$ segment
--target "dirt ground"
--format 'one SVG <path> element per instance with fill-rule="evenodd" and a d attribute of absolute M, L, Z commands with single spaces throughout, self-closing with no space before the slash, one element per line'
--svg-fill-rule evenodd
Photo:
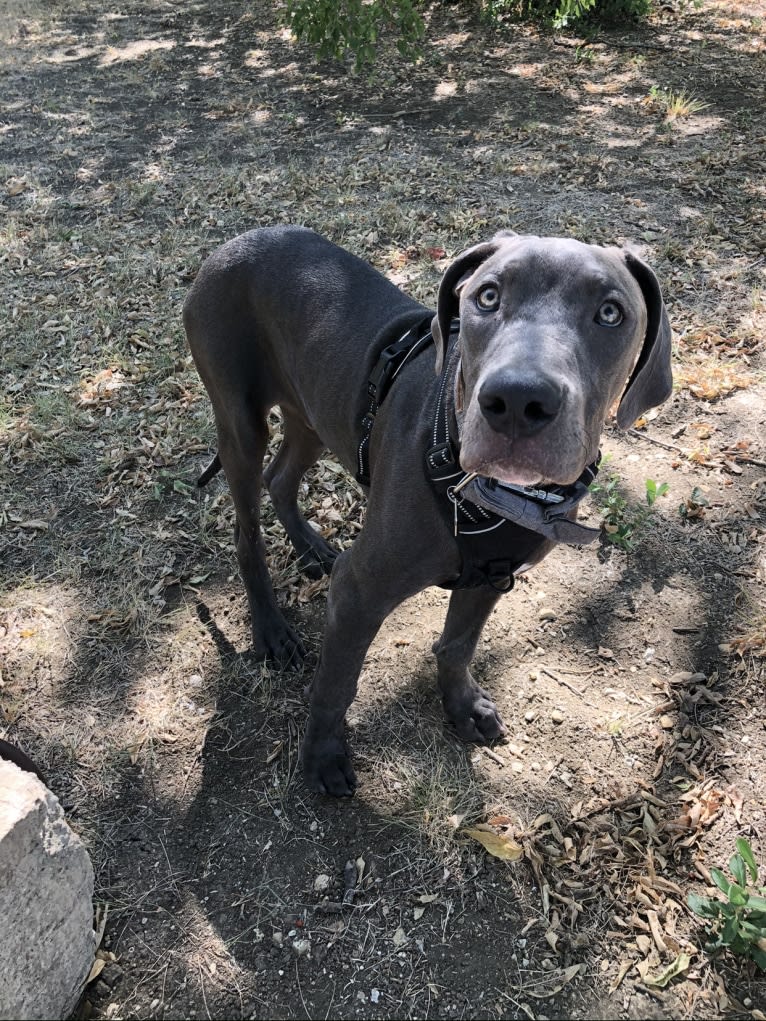
<path fill-rule="evenodd" d="M 43 768 L 93 857 L 103 939 L 81 1016 L 117 1018 L 649 1018 L 765 1017 L 766 977 L 739 958 L 706 956 L 702 926 L 686 907 L 687 893 L 711 891 L 710 867 L 725 867 L 737 836 L 747 836 L 765 868 L 766 443 L 763 8 L 757 4 L 665 5 L 647 26 L 566 39 L 514 24 L 492 34 L 457 3 L 431 22 L 425 58 L 413 67 L 386 53 L 369 78 L 318 63 L 284 31 L 267 2 L 19 2 L 0 13 L 0 279 L 0 465 L 0 735 L 21 744 Z M 452 256 L 500 228 L 638 246 L 660 276 L 675 332 L 673 400 L 628 435 L 606 429 L 600 491 L 591 496 L 590 517 L 611 529 L 594 548 L 560 548 L 498 605 L 480 645 L 475 672 L 496 697 L 511 736 L 494 750 L 462 745 L 443 723 L 430 646 L 441 630 L 448 594 L 433 588 L 392 615 L 371 648 L 348 722 L 361 785 L 353 801 L 335 802 L 306 791 L 296 764 L 307 709 L 303 695 L 323 633 L 326 583 L 304 581 L 265 500 L 271 565 L 288 617 L 311 649 L 303 674 L 269 671 L 249 657 L 249 620 L 232 548 L 232 506 L 222 479 L 199 494 L 193 483 L 215 446 L 210 409 L 185 347 L 179 309 L 203 257 L 223 241 L 256 225 L 303 222 L 353 250 L 429 305 Z M 328 457 L 307 480 L 304 503 L 325 534 L 345 546 L 362 525 L 362 493 Z M 464 831 L 480 825 L 524 849 L 517 861 L 498 859 Z M 648 478 L 669 490 L 647 507 Z M 663 969 L 675 962 L 680 974 L 663 986 Z"/>

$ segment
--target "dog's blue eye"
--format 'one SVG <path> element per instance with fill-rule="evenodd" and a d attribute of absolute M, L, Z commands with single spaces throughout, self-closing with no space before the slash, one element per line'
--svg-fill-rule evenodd
<path fill-rule="evenodd" d="M 479 308 L 485 311 L 495 310 L 499 306 L 500 298 L 499 289 L 494 285 L 486 285 L 479 290 L 476 297 L 476 301 Z"/>
<path fill-rule="evenodd" d="M 620 305 L 613 301 L 606 301 L 600 307 L 596 316 L 596 322 L 600 325 L 612 327 L 620 325 L 624 318 L 624 314 Z"/>

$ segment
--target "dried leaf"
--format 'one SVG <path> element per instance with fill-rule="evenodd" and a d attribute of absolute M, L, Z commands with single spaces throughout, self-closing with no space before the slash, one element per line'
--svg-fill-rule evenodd
<path fill-rule="evenodd" d="M 647 986 L 654 988 L 665 988 L 673 979 L 687 970 L 691 962 L 691 958 L 689 954 L 682 951 L 671 964 L 656 976 L 645 975 L 644 982 Z"/>
<path fill-rule="evenodd" d="M 614 993 L 618 989 L 628 972 L 633 966 L 634 962 L 630 960 L 621 962 L 617 975 L 609 990 L 610 994 Z"/>
<path fill-rule="evenodd" d="M 94 981 L 102 972 L 106 965 L 107 961 L 101 957 L 97 957 L 92 964 L 90 971 L 86 980 L 86 985 Z"/>
<path fill-rule="evenodd" d="M 564 969 L 553 972 L 546 978 L 545 982 L 538 985 L 534 992 L 529 986 L 524 986 L 524 994 L 535 999 L 548 999 L 558 994 L 574 977 L 580 973 L 581 965 L 577 964 L 568 967 Z"/>
<path fill-rule="evenodd" d="M 523 857 L 525 849 L 508 837 L 490 831 L 477 828 L 461 830 L 461 833 L 481 843 L 489 853 L 498 858 L 509 861 L 516 861 Z"/>

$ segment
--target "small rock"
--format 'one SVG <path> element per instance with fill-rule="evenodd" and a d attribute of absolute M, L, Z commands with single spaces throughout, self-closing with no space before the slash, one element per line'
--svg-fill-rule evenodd
<path fill-rule="evenodd" d="M 272 933 L 272 940 L 275 945 L 280 947 L 282 946 L 284 937 L 282 931 L 276 931 Z"/>
<path fill-rule="evenodd" d="M 550 608 L 542 608 L 538 614 L 538 619 L 542 622 L 548 621 L 549 622 L 555 621 L 557 619 L 557 615 L 555 611 Z"/>
<path fill-rule="evenodd" d="M 668 730 L 672 730 L 675 725 L 675 721 L 673 717 L 669 715 L 665 714 L 660 717 L 659 723 L 662 729 Z"/>
<path fill-rule="evenodd" d="M 320 874 L 315 878 L 314 887 L 315 892 L 321 893 L 327 891 L 331 884 L 331 877 L 326 874 Z"/>
<path fill-rule="evenodd" d="M 293 941 L 292 945 L 297 957 L 310 956 L 311 944 L 309 939 L 297 939 Z"/>
<path fill-rule="evenodd" d="M 551 719 L 554 724 L 562 724 L 565 720 L 565 715 L 562 711 L 558 709 L 554 709 L 551 713 Z"/>
<path fill-rule="evenodd" d="M 380 996 L 380 991 L 376 988 L 372 988 L 370 995 L 370 999 L 373 1004 L 378 1004 Z"/>
<path fill-rule="evenodd" d="M 524 720 L 529 723 L 533 722 L 536 717 L 536 714 L 534 710 L 528 710 L 524 715 Z"/>
<path fill-rule="evenodd" d="M 404 930 L 402 926 L 398 927 L 393 936 L 393 942 L 396 947 L 401 947 L 407 942 L 407 938 Z"/>
<path fill-rule="evenodd" d="M 119 983 L 122 978 L 123 974 L 122 968 L 114 962 L 109 965 L 102 974 L 102 980 L 113 990 Z"/>

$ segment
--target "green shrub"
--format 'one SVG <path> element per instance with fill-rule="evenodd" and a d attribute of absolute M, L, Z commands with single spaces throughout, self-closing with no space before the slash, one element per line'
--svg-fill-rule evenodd
<path fill-rule="evenodd" d="M 361 0 L 287 0 L 287 23 L 297 38 L 312 45 L 320 58 L 342 59 L 349 53 L 354 55 L 357 69 L 374 61 L 379 38 L 385 34 L 398 35 L 397 48 L 403 57 L 416 57 L 425 30 L 422 16 L 416 9 L 415 0 L 376 0 L 366 3 Z"/>
<path fill-rule="evenodd" d="M 348 55 L 354 56 L 357 69 L 374 61 L 380 39 L 386 36 L 396 38 L 397 48 L 403 57 L 411 59 L 419 55 L 425 34 L 425 24 L 421 11 L 434 4 L 423 0 L 286 0 L 286 21 L 297 38 L 310 44 L 320 58 L 344 59 Z M 652 0 L 474 0 L 475 7 L 487 22 L 496 23 L 505 18 L 518 18 L 531 20 L 559 29 L 575 22 L 604 23 L 641 19 L 649 13 Z"/>

